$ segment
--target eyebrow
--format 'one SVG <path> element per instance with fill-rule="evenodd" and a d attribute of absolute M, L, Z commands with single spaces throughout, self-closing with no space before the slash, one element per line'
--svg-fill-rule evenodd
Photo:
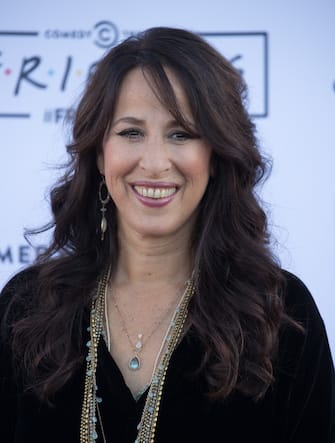
<path fill-rule="evenodd" d="M 118 124 L 119 123 L 127 123 L 137 125 L 143 125 L 145 124 L 145 120 L 130 116 L 125 116 L 117 119 L 113 122 L 112 123 L 112 127 Z M 174 119 L 172 119 L 168 122 L 167 127 L 182 126 L 179 122 Z M 193 126 L 191 122 L 189 122 L 190 126 Z"/>
<path fill-rule="evenodd" d="M 118 119 L 113 122 L 112 121 L 112 126 L 114 126 L 121 122 L 123 122 L 133 124 L 140 125 L 145 123 L 144 120 L 129 116 L 125 116 Z"/>

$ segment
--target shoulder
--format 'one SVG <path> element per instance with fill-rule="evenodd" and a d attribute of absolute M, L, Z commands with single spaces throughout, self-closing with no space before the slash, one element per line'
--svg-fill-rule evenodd
<path fill-rule="evenodd" d="M 282 270 L 283 282 L 283 291 L 285 299 L 288 303 L 292 305 L 299 304 L 302 302 L 306 302 L 310 303 L 313 299 L 309 290 L 302 280 L 295 275 L 290 272 L 286 270 Z"/>
<path fill-rule="evenodd" d="M 307 367 L 311 368 L 323 361 L 324 367 L 328 367 L 331 374 L 333 372 L 332 365 L 332 359 L 326 329 L 318 308 L 312 295 L 304 283 L 296 276 L 286 271 L 283 271 L 284 282 L 282 294 L 284 302 L 286 320 L 283 324 L 279 335 L 281 354 L 286 357 L 286 360 L 291 362 L 296 361 L 304 372 Z"/>
<path fill-rule="evenodd" d="M 332 358 L 325 325 L 318 308 L 312 295 L 304 283 L 296 276 L 286 271 L 283 271 L 284 281 L 282 294 L 284 301 L 285 313 L 285 317 L 279 333 L 279 353 L 281 361 L 285 366 L 295 367 L 294 372 L 306 373 L 307 367 L 312 374 L 313 368 L 318 371 L 322 367 L 330 378 L 334 378 Z"/>
<path fill-rule="evenodd" d="M 37 291 L 37 286 L 38 268 L 34 266 L 21 271 L 9 280 L 0 293 L 0 322 L 3 326 L 4 319 L 9 320 L 8 315 L 12 321 L 13 320 L 21 317 L 34 298 L 34 295 Z"/>
<path fill-rule="evenodd" d="M 0 294 L 0 302 L 3 304 L 7 300 L 14 296 L 20 294 L 20 295 L 31 292 L 37 287 L 38 267 L 32 266 L 18 273 L 11 278 L 5 285 Z"/>
<path fill-rule="evenodd" d="M 284 270 L 282 271 L 283 277 L 282 295 L 286 313 L 292 318 L 307 327 L 311 322 L 320 327 L 324 328 L 323 321 L 321 317 L 315 301 L 311 293 L 302 280 L 290 272 Z"/>

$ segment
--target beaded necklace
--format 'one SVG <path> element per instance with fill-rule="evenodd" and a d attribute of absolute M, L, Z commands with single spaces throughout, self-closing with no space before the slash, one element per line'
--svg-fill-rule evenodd
<path fill-rule="evenodd" d="M 100 425 L 104 442 L 106 441 L 103 429 L 99 406 L 102 401 L 101 397 L 97 395 L 98 387 L 96 383 L 96 372 L 98 360 L 98 347 L 100 339 L 104 333 L 104 328 L 105 300 L 110 272 L 108 269 L 102 276 L 98 284 L 96 295 L 92 300 L 89 331 L 90 335 L 90 339 L 86 344 L 88 351 L 86 359 L 86 368 L 84 394 L 81 417 L 80 434 L 80 443 L 95 443 L 98 437 L 96 426 L 99 417 Z M 194 292 L 194 281 L 193 276 L 187 281 L 184 293 L 176 309 L 173 317 L 171 321 L 156 364 L 140 422 L 137 428 L 138 434 L 135 443 L 154 443 L 155 434 L 157 421 L 164 384 L 169 363 L 174 350 L 179 342 L 187 316 L 189 302 Z"/>

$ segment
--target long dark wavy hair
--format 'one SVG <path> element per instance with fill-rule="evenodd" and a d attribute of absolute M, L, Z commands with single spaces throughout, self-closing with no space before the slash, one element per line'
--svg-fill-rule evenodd
<path fill-rule="evenodd" d="M 92 296 L 102 270 L 109 264 L 114 268 L 118 258 L 116 211 L 113 201 L 108 205 L 107 214 L 109 228 L 105 240 L 101 243 L 99 230 L 100 214 L 98 196 L 100 176 L 96 164 L 96 158 L 112 119 L 120 86 L 126 74 L 134 68 L 141 68 L 161 101 L 181 125 L 187 126 L 164 68 L 170 68 L 179 80 L 189 101 L 197 131 L 212 147 L 212 176 L 199 207 L 193 235 L 193 252 L 197 282 L 196 293 L 191 303 L 189 315 L 190 333 L 195 334 L 203 352 L 202 364 L 198 371 L 205 374 L 210 395 L 215 398 L 226 398 L 235 390 L 257 399 L 263 396 L 273 380 L 273 361 L 276 351 L 279 327 L 285 317 L 281 295 L 281 270 L 270 252 L 267 219 L 254 189 L 267 173 L 267 165 L 258 148 L 253 124 L 246 110 L 246 87 L 241 77 L 228 61 L 200 37 L 185 30 L 157 27 L 131 37 L 112 49 L 97 65 L 89 80 L 76 111 L 71 142 L 68 146 L 70 160 L 65 173 L 50 193 L 54 231 L 51 245 L 31 270 L 35 276 L 29 306 L 26 297 L 19 319 L 10 314 L 23 298 L 17 292 L 12 299 L 5 320 L 11 323 L 11 346 L 30 387 L 43 400 L 48 399 L 66 383 L 84 360 L 83 331 Z"/>

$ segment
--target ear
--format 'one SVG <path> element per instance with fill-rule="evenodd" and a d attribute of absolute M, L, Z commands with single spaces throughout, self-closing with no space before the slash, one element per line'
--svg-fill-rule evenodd
<path fill-rule="evenodd" d="M 101 149 L 100 151 L 97 155 L 96 164 L 97 162 L 97 167 L 101 175 L 105 175 L 104 170 L 104 157 L 103 152 Z"/>

